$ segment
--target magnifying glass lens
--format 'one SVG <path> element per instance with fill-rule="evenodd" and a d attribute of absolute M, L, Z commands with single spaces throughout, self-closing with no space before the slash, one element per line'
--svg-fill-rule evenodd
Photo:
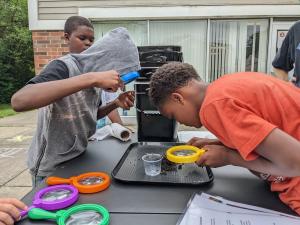
<path fill-rule="evenodd" d="M 50 191 L 45 193 L 41 198 L 43 201 L 55 201 L 65 199 L 69 197 L 72 193 L 72 191 L 71 190 L 63 189 L 55 189 L 57 190 Z"/>
<path fill-rule="evenodd" d="M 185 149 L 181 150 L 173 151 L 172 154 L 176 156 L 190 156 L 195 154 L 197 152 L 190 150 L 183 150 Z"/>
<path fill-rule="evenodd" d="M 99 213 L 95 211 L 90 210 L 88 211 L 83 211 L 72 214 L 67 220 L 65 224 L 68 225 L 83 225 L 81 224 L 88 225 L 96 225 L 100 224 L 103 219 L 102 215 Z"/>
<path fill-rule="evenodd" d="M 101 177 L 95 176 L 91 176 L 93 177 L 88 177 L 80 179 L 79 182 L 82 185 L 92 185 L 99 184 L 104 182 L 104 179 Z"/>

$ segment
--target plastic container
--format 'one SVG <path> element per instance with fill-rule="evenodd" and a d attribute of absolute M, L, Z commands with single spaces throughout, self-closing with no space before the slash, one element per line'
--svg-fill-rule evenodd
<path fill-rule="evenodd" d="M 145 174 L 149 176 L 156 176 L 160 174 L 161 173 L 161 169 L 162 155 L 158 154 L 157 154 L 149 153 L 151 154 L 147 154 L 142 157 L 144 167 L 145 171 Z"/>
<path fill-rule="evenodd" d="M 98 120 L 97 121 L 96 125 L 96 129 L 99 129 L 105 126 L 106 126 L 106 117 L 102 118 Z"/>

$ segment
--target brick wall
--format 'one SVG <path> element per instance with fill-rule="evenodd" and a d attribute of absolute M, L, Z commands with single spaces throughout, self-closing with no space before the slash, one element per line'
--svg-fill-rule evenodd
<path fill-rule="evenodd" d="M 48 62 L 52 60 L 68 53 L 68 46 L 65 41 L 64 38 L 64 32 L 62 31 L 50 31 L 44 30 L 46 31 L 33 31 L 32 34 L 34 52 L 34 56 L 35 70 L 36 74 L 39 74 L 43 67 L 48 64 Z"/>

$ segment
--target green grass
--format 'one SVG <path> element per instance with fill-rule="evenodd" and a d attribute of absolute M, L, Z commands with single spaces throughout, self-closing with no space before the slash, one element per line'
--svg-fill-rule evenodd
<path fill-rule="evenodd" d="M 17 114 L 11 107 L 9 104 L 0 104 L 0 118 L 2 118 L 13 115 Z"/>

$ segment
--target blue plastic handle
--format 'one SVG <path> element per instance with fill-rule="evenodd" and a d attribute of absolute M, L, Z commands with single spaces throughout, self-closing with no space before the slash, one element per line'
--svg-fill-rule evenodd
<path fill-rule="evenodd" d="M 120 79 L 125 83 L 123 84 L 127 84 L 133 81 L 139 77 L 141 75 L 137 72 L 129 72 L 129 73 L 121 75 L 121 78 Z"/>

